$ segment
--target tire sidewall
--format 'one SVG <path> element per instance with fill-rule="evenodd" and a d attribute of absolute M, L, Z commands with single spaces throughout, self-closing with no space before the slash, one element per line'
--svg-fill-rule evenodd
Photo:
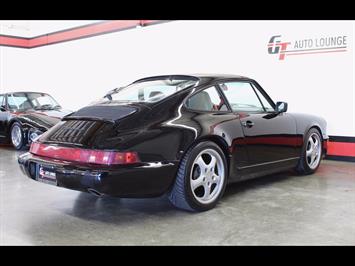
<path fill-rule="evenodd" d="M 311 128 L 308 132 L 304 141 L 303 149 L 302 150 L 302 156 L 304 168 L 307 174 L 308 173 L 313 173 L 317 170 L 320 165 L 323 153 L 323 149 L 322 147 L 323 143 L 322 137 L 320 133 L 317 129 L 313 128 Z M 318 164 L 316 168 L 314 169 L 312 169 L 308 166 L 306 152 L 307 147 L 309 138 L 314 133 L 318 135 L 320 140 L 321 150 L 320 159 Z"/>
<path fill-rule="evenodd" d="M 209 141 L 199 143 L 194 146 L 189 155 L 188 160 L 186 164 L 185 171 L 185 179 L 184 186 L 186 194 L 186 199 L 191 207 L 196 210 L 203 211 L 211 209 L 215 206 L 224 193 L 226 187 L 228 175 L 228 169 L 226 160 L 225 155 L 218 145 L 214 143 Z M 212 202 L 208 204 L 204 204 L 196 200 L 191 187 L 190 177 L 191 171 L 194 161 L 199 153 L 206 149 L 212 149 L 216 151 L 221 157 L 223 162 L 224 168 L 224 175 L 225 173 L 224 180 L 220 193 L 216 199 Z"/>
<path fill-rule="evenodd" d="M 11 126 L 10 135 L 10 139 L 11 143 L 14 147 L 16 150 L 20 150 L 24 145 L 24 141 L 23 130 L 22 126 L 17 122 L 16 122 Z M 19 145 L 17 146 L 16 147 L 12 141 L 12 132 L 15 126 L 19 127 L 21 132 L 21 141 Z"/>

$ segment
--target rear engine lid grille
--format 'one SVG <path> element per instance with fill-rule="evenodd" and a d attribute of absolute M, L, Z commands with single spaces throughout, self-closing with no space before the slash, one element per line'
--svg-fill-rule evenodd
<path fill-rule="evenodd" d="M 51 141 L 55 141 L 69 143 L 82 143 L 85 137 L 87 137 L 92 132 L 96 131 L 101 125 L 101 123 L 97 123 L 96 121 L 71 120 L 73 121 L 66 121 L 66 123 L 51 135 L 48 140 Z"/>

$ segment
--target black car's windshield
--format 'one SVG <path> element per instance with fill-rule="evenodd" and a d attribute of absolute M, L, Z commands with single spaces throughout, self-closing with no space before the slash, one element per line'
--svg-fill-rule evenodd
<path fill-rule="evenodd" d="M 11 110 L 26 110 L 30 109 L 41 110 L 52 110 L 58 108 L 60 108 L 60 106 L 50 95 L 42 93 L 34 93 L 20 92 L 18 93 L 13 93 L 8 95 L 8 105 Z"/>
<path fill-rule="evenodd" d="M 121 88 L 109 93 L 106 97 L 115 101 L 141 102 L 156 102 L 161 100 L 173 94 L 178 91 L 186 88 L 193 85 L 197 83 L 197 79 L 191 78 L 175 77 L 177 78 L 166 77 L 168 78 L 163 78 L 143 81 L 132 84 L 126 87 Z"/>

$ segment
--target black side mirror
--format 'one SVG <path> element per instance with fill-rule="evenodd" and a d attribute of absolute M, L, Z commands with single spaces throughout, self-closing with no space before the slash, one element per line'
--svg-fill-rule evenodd
<path fill-rule="evenodd" d="M 1 112 L 5 112 L 6 110 L 5 106 L 0 106 L 0 110 Z"/>
<path fill-rule="evenodd" d="M 276 105 L 276 109 L 277 113 L 281 113 L 286 112 L 288 108 L 288 104 L 285 102 L 277 102 Z"/>

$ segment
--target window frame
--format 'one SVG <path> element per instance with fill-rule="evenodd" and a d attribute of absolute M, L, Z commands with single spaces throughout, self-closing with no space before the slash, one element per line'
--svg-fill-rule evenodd
<path fill-rule="evenodd" d="M 224 80 L 220 80 L 217 85 L 219 89 L 223 94 L 224 98 L 227 102 L 230 109 L 233 113 L 248 113 L 252 114 L 265 113 L 272 113 L 276 112 L 275 110 L 276 106 L 275 104 L 269 96 L 256 81 L 252 80 L 231 79 L 226 79 Z M 263 111 L 242 111 L 233 110 L 228 99 L 220 86 L 220 84 L 229 83 L 233 83 L 249 83 L 253 91 L 260 103 L 263 109 Z M 260 91 L 259 92 L 265 99 L 270 105 L 273 109 L 273 111 L 267 111 L 256 90 Z"/>
<path fill-rule="evenodd" d="M 187 110 L 199 113 L 214 113 L 223 114 L 232 113 L 233 111 L 230 106 L 230 105 L 225 96 L 221 91 L 220 86 L 219 88 L 218 82 L 216 82 L 204 86 L 198 89 L 190 95 L 184 99 L 183 104 L 184 108 L 188 109 Z M 222 97 L 225 104 L 227 108 L 228 109 L 224 111 L 218 110 L 200 110 L 191 108 L 187 106 L 187 101 L 192 97 L 195 95 L 212 87 L 216 87 L 215 88 L 220 97 Z"/>
<path fill-rule="evenodd" d="M 8 110 L 9 112 L 8 101 L 8 93 L 4 93 L 4 106 L 7 112 Z"/>
<path fill-rule="evenodd" d="M 252 85 L 254 88 L 255 89 L 259 91 L 260 93 L 270 105 L 273 109 L 274 111 L 272 112 L 276 112 L 276 105 L 274 101 L 272 99 L 260 85 L 261 84 L 259 84 L 254 80 L 252 80 L 250 81 Z"/>
<path fill-rule="evenodd" d="M 6 107 L 6 94 L 0 94 L 0 97 L 4 97 L 2 99 L 2 101 L 0 101 L 0 106 L 2 106 Z M 2 104 L 5 103 L 4 105 Z"/>

